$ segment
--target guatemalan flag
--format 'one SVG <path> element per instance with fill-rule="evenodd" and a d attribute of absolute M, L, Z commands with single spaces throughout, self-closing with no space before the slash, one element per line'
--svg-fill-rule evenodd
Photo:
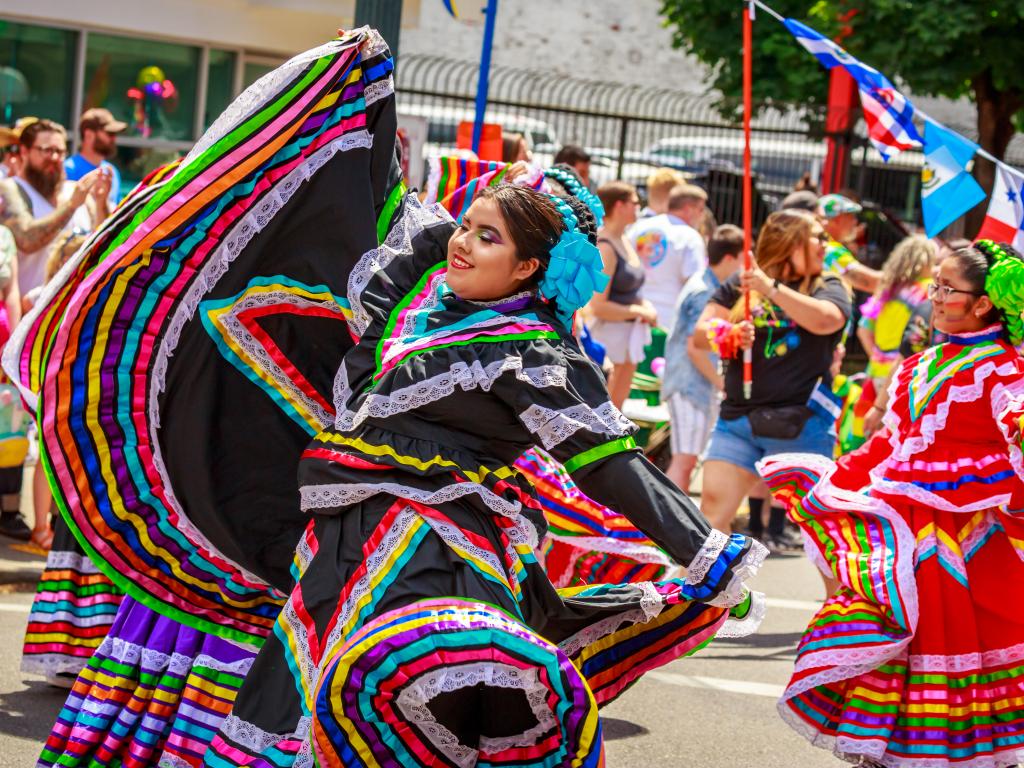
<path fill-rule="evenodd" d="M 991 199 L 984 223 L 976 239 L 987 239 L 1009 244 L 1019 251 L 1024 251 L 1024 202 L 1021 197 L 1024 192 L 1024 176 L 1004 165 L 997 163 L 995 180 Z"/>
<path fill-rule="evenodd" d="M 884 75 L 850 55 L 840 46 L 809 27 L 793 19 L 785 19 L 784 24 L 802 46 L 817 58 L 827 70 L 839 65 L 845 68 L 857 82 L 870 140 L 886 161 L 891 154 L 907 149 L 921 146 L 923 140 L 912 122 L 914 110 L 910 101 L 894 87 Z"/>
<path fill-rule="evenodd" d="M 978 145 L 936 123 L 925 121 L 924 142 L 925 161 L 922 170 L 922 208 L 926 232 L 929 237 L 935 237 L 955 220 L 985 199 L 985 192 L 967 170 L 967 166 L 978 149 Z"/>

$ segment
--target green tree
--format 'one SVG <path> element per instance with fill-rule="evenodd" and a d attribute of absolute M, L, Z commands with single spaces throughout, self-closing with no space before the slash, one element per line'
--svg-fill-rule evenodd
<path fill-rule="evenodd" d="M 1024 53 L 1024 0 L 821 0 L 815 1 L 779 0 L 769 3 L 778 13 L 804 21 L 826 35 L 838 37 L 847 50 L 919 95 L 971 98 L 977 108 L 978 143 L 1001 160 L 1024 115 L 1024 83 L 1019 72 Z M 662 14 L 673 31 L 674 45 L 692 53 L 713 69 L 714 83 L 729 104 L 739 97 L 741 82 L 741 15 L 746 4 L 739 0 L 663 0 Z M 813 106 L 826 103 L 827 76 L 817 63 L 778 22 L 761 10 L 755 23 L 754 94 L 757 102 L 787 101 Z M 986 190 L 992 190 L 994 164 L 978 157 L 973 171 Z"/>

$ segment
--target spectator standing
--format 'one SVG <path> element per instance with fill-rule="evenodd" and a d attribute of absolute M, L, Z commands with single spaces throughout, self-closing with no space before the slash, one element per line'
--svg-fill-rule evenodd
<path fill-rule="evenodd" d="M 647 177 L 646 184 L 647 205 L 640 213 L 640 219 L 656 215 L 663 214 L 668 211 L 668 200 L 673 188 L 686 183 L 684 176 L 678 171 L 671 168 L 663 167 L 656 170 Z"/>
<path fill-rule="evenodd" d="M 590 171 L 592 159 L 590 154 L 584 149 L 577 145 L 564 145 L 553 158 L 553 165 L 565 164 L 572 168 L 579 176 L 585 187 L 592 192 L 596 192 L 596 186 L 590 178 Z"/>
<path fill-rule="evenodd" d="M 703 269 L 707 259 L 704 239 L 696 228 L 702 222 L 707 197 L 703 189 L 694 185 L 684 184 L 675 187 L 669 195 L 667 212 L 640 220 L 628 230 L 627 236 L 643 264 L 646 276 L 641 295 L 653 304 L 658 316 L 658 325 L 667 332 L 671 331 L 676 319 L 676 306 L 683 287 L 691 277 Z"/>
<path fill-rule="evenodd" d="M 817 214 L 824 220 L 824 226 L 829 238 L 825 251 L 825 269 L 844 277 L 855 289 L 872 294 L 879 286 L 881 279 L 881 272 L 861 263 L 849 248 L 849 244 L 853 242 L 859 225 L 858 215 L 863 209 L 859 204 L 840 194 L 829 194 L 819 198 Z"/>
<path fill-rule="evenodd" d="M 803 211 L 782 210 L 768 216 L 757 241 L 755 267 L 726 281 L 710 300 L 699 321 L 695 338 L 697 347 L 717 349 L 726 363 L 725 396 L 705 459 L 702 509 L 714 527 L 728 533 L 742 499 L 759 482 L 755 464 L 767 455 L 796 451 L 812 453 L 832 458 L 835 442 L 834 418 L 810 407 L 819 388 L 830 389 L 833 358 L 852 310 L 848 289 L 837 275 L 823 271 L 823 250 L 828 238 L 817 219 Z M 753 348 L 753 387 L 750 399 L 744 397 L 742 348 Z M 749 290 L 753 323 L 744 320 L 744 289 Z"/>
<path fill-rule="evenodd" d="M 636 189 L 628 183 L 617 181 L 600 186 L 597 193 L 605 210 L 604 222 L 597 239 L 605 270 L 610 279 L 604 291 L 595 294 L 588 305 L 591 318 L 590 331 L 595 340 L 605 347 L 607 359 L 614 365 L 607 383 L 611 402 L 620 409 L 631 389 L 633 376 L 644 355 L 644 347 L 651 342 L 650 326 L 657 324 L 657 314 L 652 304 L 640 296 L 645 277 L 644 267 L 625 235 L 626 228 L 636 221 L 639 202 Z"/>
<path fill-rule="evenodd" d="M 502 140 L 502 161 L 506 163 L 532 162 L 532 154 L 525 138 L 522 134 L 516 133 L 504 134 Z"/>
<path fill-rule="evenodd" d="M 19 169 L 18 160 L 20 156 L 19 149 L 18 133 L 15 129 L 5 126 L 0 126 L 0 179 L 5 179 L 16 175 Z"/>
<path fill-rule="evenodd" d="M 80 145 L 79 152 L 67 158 L 65 165 L 66 178 L 70 181 L 77 181 L 87 174 L 100 167 L 106 168 L 111 175 L 110 192 L 108 204 L 111 210 L 120 198 L 120 174 L 110 160 L 116 154 L 116 137 L 128 127 L 126 123 L 116 120 L 109 110 L 102 108 L 94 108 L 85 111 L 81 116 L 79 126 Z"/>
<path fill-rule="evenodd" d="M 67 228 L 88 231 L 107 215 L 110 175 L 104 168 L 98 168 L 82 177 L 78 182 L 67 182 L 65 178 L 66 135 L 62 126 L 49 120 L 38 120 L 25 127 L 19 137 L 22 168 L 16 177 L 0 182 L 0 193 L 4 206 L 0 221 L 11 230 L 18 249 L 19 288 L 23 295 L 44 282 L 46 260 L 49 254 L 49 245 Z"/>
<path fill-rule="evenodd" d="M 720 392 L 725 388 L 714 352 L 698 348 L 694 339 L 694 331 L 698 320 L 711 296 L 740 269 L 744 239 L 742 230 L 734 225 L 723 225 L 716 229 L 708 245 L 708 266 L 688 280 L 680 295 L 674 324 L 666 346 L 665 355 L 666 365 L 660 393 L 671 414 L 671 463 L 667 472 L 668 477 L 687 493 L 698 458 L 703 454 L 718 413 Z"/>

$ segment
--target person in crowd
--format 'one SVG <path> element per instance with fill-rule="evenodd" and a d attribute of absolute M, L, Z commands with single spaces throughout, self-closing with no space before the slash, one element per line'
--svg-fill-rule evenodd
<path fill-rule="evenodd" d="M 869 359 L 867 373 L 876 390 L 883 387 L 899 358 L 899 348 L 908 322 L 928 300 L 927 291 L 938 249 L 933 241 L 922 235 L 913 235 L 902 240 L 894 249 L 883 266 L 880 284 L 873 296 L 861 308 L 861 315 L 857 335 Z"/>
<path fill-rule="evenodd" d="M 639 220 L 627 229 L 627 238 L 642 261 L 645 272 L 645 280 L 641 295 L 653 304 L 658 316 L 658 325 L 668 333 L 676 320 L 676 306 L 683 287 L 692 276 L 703 270 L 707 259 L 704 239 L 695 227 L 701 224 L 706 198 L 704 190 L 694 185 L 685 184 L 674 187 L 670 194 L 666 213 Z"/>
<path fill-rule="evenodd" d="M 502 134 L 502 161 L 506 163 L 532 163 L 532 155 L 527 140 L 522 134 L 516 133 Z"/>
<path fill-rule="evenodd" d="M 115 119 L 112 113 L 104 108 L 92 108 L 84 112 L 80 117 L 79 128 L 80 143 L 78 152 L 68 157 L 65 163 L 66 178 L 70 181 L 77 181 L 87 174 L 100 167 L 105 168 L 110 176 L 110 192 L 108 204 L 111 211 L 120 198 L 120 175 L 115 165 L 109 161 L 116 155 L 116 137 L 128 127 L 126 123 Z"/>
<path fill-rule="evenodd" d="M 110 177 L 106 170 L 98 168 L 77 182 L 67 182 L 65 178 L 66 135 L 63 127 L 48 120 L 34 120 L 23 124 L 19 132 L 20 170 L 17 176 L 0 182 L 0 223 L 9 229 L 17 248 L 17 275 L 20 313 L 20 298 L 44 282 L 46 261 L 53 241 L 69 227 L 86 231 L 107 216 Z M 5 473 L 0 494 L 4 499 L 0 516 L 0 534 L 26 540 L 34 536 L 20 513 L 21 466 Z M 37 514 L 35 529 L 38 539 L 42 529 L 48 530 L 48 519 L 44 512 Z"/>
<path fill-rule="evenodd" d="M 852 311 L 850 293 L 840 277 L 824 270 L 824 249 L 829 237 L 815 217 L 803 211 L 787 210 L 772 213 L 763 225 L 756 245 L 755 266 L 726 281 L 711 298 L 698 323 L 695 342 L 698 347 L 715 350 L 725 363 L 725 395 L 704 462 L 702 509 L 716 528 L 728 533 L 741 502 L 758 481 L 755 463 L 768 455 L 798 450 L 832 457 L 836 436 L 833 418 L 812 406 L 819 388 L 828 389 L 835 350 Z M 752 349 L 752 386 L 749 398 L 744 395 L 742 350 Z M 744 291 L 750 291 L 752 322 L 744 320 Z"/>
<path fill-rule="evenodd" d="M 656 215 L 667 213 L 668 209 L 668 200 L 672 190 L 676 187 L 686 183 L 685 177 L 677 170 L 666 167 L 660 167 L 653 172 L 646 178 L 646 189 L 647 205 L 640 211 L 640 218 L 645 218 Z"/>
<path fill-rule="evenodd" d="M 714 353 L 696 346 L 694 334 L 696 325 L 710 297 L 742 267 L 743 231 L 734 225 L 722 225 L 716 230 L 708 244 L 708 266 L 689 279 L 680 294 L 674 323 L 665 348 L 665 370 L 660 393 L 670 412 L 672 459 L 666 475 L 685 492 L 689 492 L 691 478 L 699 457 L 703 454 L 718 413 L 720 394 L 724 385 Z"/>
<path fill-rule="evenodd" d="M 630 392 L 634 373 L 644 356 L 644 348 L 651 340 L 650 328 L 659 322 L 654 305 L 640 294 L 645 280 L 644 266 L 625 234 L 627 228 L 636 221 L 639 201 L 636 189 L 626 182 L 616 181 L 600 186 L 597 194 L 604 208 L 605 216 L 597 241 L 606 273 L 610 279 L 603 291 L 595 293 L 588 306 L 591 334 L 605 349 L 607 358 L 613 365 L 608 384 L 611 402 L 620 409 Z"/>
<path fill-rule="evenodd" d="M 45 513 L 36 512 L 34 527 L 30 530 L 20 513 L 20 494 L 22 482 L 23 465 L 28 449 L 27 431 L 28 417 L 22 406 L 20 395 L 4 373 L 0 373 L 0 534 L 21 541 L 29 541 L 44 549 L 49 545 L 49 521 Z M 0 224 L 0 328 L 0 350 L 6 344 L 12 331 L 21 318 L 21 306 L 17 270 L 17 250 L 12 232 Z"/>
<path fill-rule="evenodd" d="M 1010 766 L 1019 764 L 1024 733 L 1024 627 L 1019 608 L 1024 589 L 1020 509 L 1024 508 L 1024 466 L 1021 461 L 1024 418 L 1024 360 L 1015 347 L 1024 341 L 1024 262 L 1014 249 L 984 239 L 944 260 L 937 269 L 932 294 L 934 326 L 948 338 L 900 364 L 881 430 L 861 448 L 837 463 L 818 455 L 787 455 L 764 461 L 758 468 L 804 531 L 813 560 L 842 585 L 815 616 L 800 642 L 794 675 L 778 706 L 784 720 L 807 739 L 847 762 L 873 766 Z"/>
<path fill-rule="evenodd" d="M 824 226 L 829 238 L 825 254 L 825 269 L 843 276 L 855 289 L 871 293 L 877 289 L 881 279 L 881 272 L 859 262 L 850 247 L 854 240 L 859 226 L 858 216 L 862 210 L 862 206 L 845 196 L 833 193 L 821 197 L 818 202 L 817 213 L 825 222 Z"/>
<path fill-rule="evenodd" d="M 18 133 L 15 129 L 5 126 L 0 126 L 0 180 L 16 176 L 20 169 L 19 163 L 20 155 Z"/>
<path fill-rule="evenodd" d="M 878 388 L 873 405 L 864 416 L 862 429 L 865 437 L 870 437 L 879 429 L 889 401 L 889 385 L 903 360 L 919 353 L 932 346 L 946 341 L 946 335 L 935 328 L 932 322 L 932 301 L 929 295 L 924 302 L 918 304 L 907 323 L 900 342 L 899 353 L 884 384 Z M 971 246 L 971 241 L 963 238 L 958 238 L 938 246 L 933 266 L 933 273 L 949 257 L 961 250 Z"/>
<path fill-rule="evenodd" d="M 32 122 L 21 131 L 19 138 L 22 168 L 18 176 L 0 183 L 0 197 L 3 201 L 2 223 L 11 230 L 18 248 L 19 274 L 19 287 L 23 295 L 44 282 L 48 246 L 68 227 L 88 232 L 107 216 L 110 178 L 109 172 L 103 168 L 94 169 L 76 182 L 66 182 L 64 160 L 67 153 L 66 134 L 62 126 L 46 119 Z"/>
<path fill-rule="evenodd" d="M 573 169 L 580 178 L 584 186 L 591 192 L 596 192 L 596 187 L 590 177 L 590 172 L 592 159 L 590 154 L 581 146 L 570 144 L 562 147 L 555 155 L 552 164 L 555 166 L 566 165 Z"/>
<path fill-rule="evenodd" d="M 813 214 L 817 213 L 819 196 L 814 192 L 809 190 L 801 189 L 789 193 L 783 199 L 779 205 L 779 210 L 794 209 L 806 211 Z"/>

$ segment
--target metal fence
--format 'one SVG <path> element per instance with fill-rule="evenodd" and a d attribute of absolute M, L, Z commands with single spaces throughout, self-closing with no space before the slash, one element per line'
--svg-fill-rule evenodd
<path fill-rule="evenodd" d="M 724 117 L 707 95 L 658 87 L 591 81 L 542 72 L 495 67 L 491 75 L 487 120 L 528 138 L 537 161 L 547 164 L 562 145 L 572 143 L 585 147 L 592 154 L 591 177 L 598 184 L 618 178 L 638 185 L 642 194 L 647 176 L 659 166 L 675 167 L 706 187 L 710 207 L 720 222 L 740 223 L 743 136 L 739 120 Z M 755 179 L 755 225 L 760 223 L 805 172 L 817 183 L 827 159 L 823 113 L 796 105 L 789 109 L 766 109 L 753 121 L 752 144 Z M 920 222 L 920 172 L 924 157 L 918 151 L 900 153 L 887 164 L 868 142 L 861 126 L 845 138 L 850 147 L 845 184 L 870 207 L 868 261 L 882 260 L 906 229 Z M 473 119 L 477 64 L 437 56 L 407 55 L 400 60 L 397 76 L 399 114 L 420 116 L 428 122 L 426 154 L 454 150 L 458 124 Z"/>

